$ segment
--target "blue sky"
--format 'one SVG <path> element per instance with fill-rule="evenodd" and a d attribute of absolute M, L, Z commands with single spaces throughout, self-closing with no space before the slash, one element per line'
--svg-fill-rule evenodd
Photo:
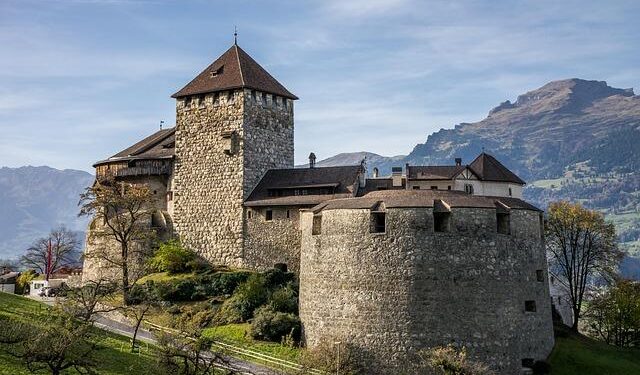
<path fill-rule="evenodd" d="M 301 98 L 295 106 L 296 138 L 296 162 L 302 163 L 311 150 L 322 159 L 340 152 L 370 151 L 385 155 L 405 154 L 435 130 L 482 119 L 493 106 L 552 80 L 574 77 L 603 80 L 616 87 L 637 87 L 640 79 L 640 1 L 428 1 L 394 0 L 252 1 L 0 0 L 0 166 L 42 165 L 89 170 L 93 162 L 113 154 L 156 130 L 161 120 L 173 125 L 175 118 L 173 94 L 232 44 L 234 24 L 239 29 L 239 44 L 284 85 Z"/>

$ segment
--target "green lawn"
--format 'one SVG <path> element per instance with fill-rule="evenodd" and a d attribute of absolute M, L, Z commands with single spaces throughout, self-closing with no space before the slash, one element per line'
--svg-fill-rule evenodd
<path fill-rule="evenodd" d="M 256 340 L 252 339 L 248 332 L 250 326 L 249 322 L 244 324 L 232 324 L 214 327 L 205 329 L 203 333 L 204 337 L 210 337 L 233 345 L 233 344 L 265 354 L 282 359 L 295 362 L 298 360 L 302 349 L 288 346 L 277 343 Z"/>
<path fill-rule="evenodd" d="M 142 344 L 142 354 L 133 354 L 128 351 L 129 345 L 129 338 L 100 330 L 101 342 L 102 349 L 96 352 L 96 359 L 99 364 L 98 369 L 98 374 L 112 375 L 121 374 L 126 375 L 150 373 L 151 369 L 155 366 L 155 360 L 150 354 L 146 344 Z M 38 302 L 16 295 L 0 292 L 0 314 L 31 323 L 37 322 L 39 317 L 47 312 L 48 306 Z M 0 375 L 20 375 L 31 373 L 19 361 L 0 350 Z M 76 374 L 74 370 L 65 372 L 65 374 Z M 48 372 L 40 372 L 45 375 Z"/>
<path fill-rule="evenodd" d="M 560 331 L 562 337 L 556 337 L 556 345 L 549 359 L 552 367 L 552 375 L 625 375 L 640 374 L 640 349 L 623 349 L 608 345 L 602 342 L 596 341 L 583 336 L 569 333 L 564 330 Z"/>

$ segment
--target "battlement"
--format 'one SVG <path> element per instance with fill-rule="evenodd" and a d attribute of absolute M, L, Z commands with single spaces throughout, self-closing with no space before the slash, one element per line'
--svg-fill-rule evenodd
<path fill-rule="evenodd" d="M 258 90 L 257 89 L 239 89 L 194 95 L 177 98 L 176 103 L 177 110 L 196 110 L 211 107 L 232 106 L 241 103 L 245 106 L 255 106 L 263 109 L 280 112 L 288 114 L 293 114 L 293 101 L 292 99 Z"/>

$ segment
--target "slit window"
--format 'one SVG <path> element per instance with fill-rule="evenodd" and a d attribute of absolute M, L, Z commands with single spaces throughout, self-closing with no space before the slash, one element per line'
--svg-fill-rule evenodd
<path fill-rule="evenodd" d="M 385 212 L 371 212 L 371 216 L 370 219 L 371 223 L 370 230 L 371 233 L 385 233 L 386 229 L 386 216 Z"/>
<path fill-rule="evenodd" d="M 269 209 L 268 208 L 265 212 L 265 221 L 272 221 L 273 219 L 273 210 Z"/>
<path fill-rule="evenodd" d="M 496 215 L 497 221 L 497 232 L 501 234 L 509 235 L 510 233 L 510 214 L 508 213 L 500 213 L 499 211 Z"/>
<path fill-rule="evenodd" d="M 321 234 L 322 226 L 322 216 L 321 214 L 317 214 L 313 216 L 312 231 L 312 235 L 317 235 Z"/>
<path fill-rule="evenodd" d="M 252 211 L 250 208 L 247 212 L 247 216 L 249 220 L 250 219 L 252 218 Z"/>
<path fill-rule="evenodd" d="M 438 190 L 438 187 L 436 186 L 431 186 L 431 188 L 430 186 L 431 190 Z"/>
<path fill-rule="evenodd" d="M 512 196 L 512 189 L 510 186 L 508 190 L 508 195 L 511 196 Z"/>
<path fill-rule="evenodd" d="M 533 300 L 528 300 L 526 301 L 525 302 L 525 311 L 528 312 L 536 312 L 536 302 Z"/>
<path fill-rule="evenodd" d="M 251 97 L 253 102 L 256 102 L 257 100 L 256 96 L 256 92 L 257 91 L 253 90 L 251 92 Z"/>
<path fill-rule="evenodd" d="M 433 212 L 434 220 L 434 232 L 450 232 L 450 228 L 451 214 L 450 212 Z"/>
<path fill-rule="evenodd" d="M 290 210 L 286 210 L 286 218 L 290 218 L 291 217 L 290 212 Z"/>
<path fill-rule="evenodd" d="M 544 274 L 543 270 L 536 270 L 536 280 L 539 282 L 543 282 L 544 280 Z"/>

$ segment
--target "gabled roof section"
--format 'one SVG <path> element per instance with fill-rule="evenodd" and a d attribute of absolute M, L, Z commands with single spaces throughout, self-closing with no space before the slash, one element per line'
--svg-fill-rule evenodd
<path fill-rule="evenodd" d="M 358 179 L 362 169 L 361 165 L 350 166 L 323 167 L 305 168 L 276 169 L 268 170 L 246 200 L 244 205 L 251 206 L 303 205 L 314 205 L 330 199 L 345 197 L 353 197 L 356 193 Z M 275 190 L 315 189 L 333 189 L 333 194 L 319 194 L 275 196 L 269 192 Z"/>
<path fill-rule="evenodd" d="M 468 166 L 480 179 L 485 181 L 508 182 L 524 185 L 526 182 L 521 179 L 502 164 L 495 158 L 488 154 L 483 152 Z"/>
<path fill-rule="evenodd" d="M 105 160 L 100 161 L 94 164 L 94 168 L 99 165 L 118 161 L 142 159 L 162 159 L 173 158 L 175 151 L 175 128 L 167 128 L 159 131 L 149 136 Z"/>
<path fill-rule="evenodd" d="M 242 49 L 236 44 L 235 44 L 184 87 L 171 97 L 178 98 L 191 95 L 202 94 L 232 89 L 245 88 L 253 89 L 277 95 L 295 100 L 299 98 L 290 92 L 273 77 Z"/>

